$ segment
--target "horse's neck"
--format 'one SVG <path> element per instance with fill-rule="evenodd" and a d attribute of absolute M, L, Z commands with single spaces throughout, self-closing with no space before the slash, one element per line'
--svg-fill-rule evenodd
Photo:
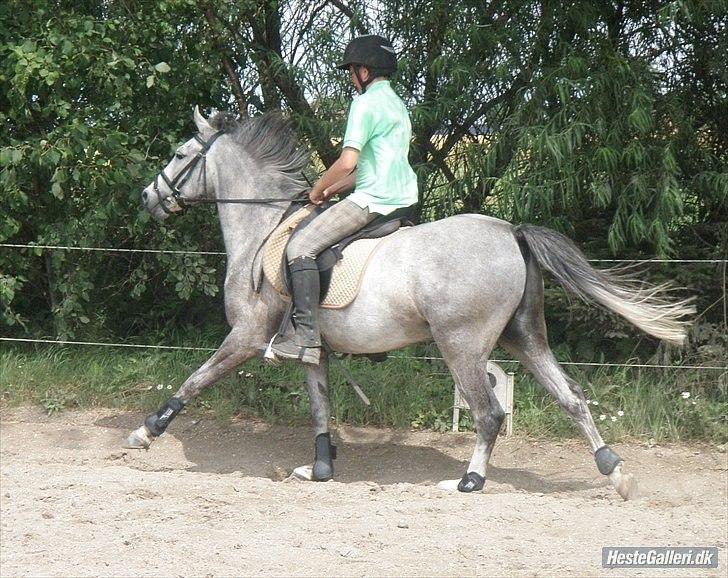
<path fill-rule="evenodd" d="M 280 206 L 245 204 L 238 205 L 232 204 L 219 206 L 219 215 L 228 261 L 240 263 L 252 263 L 255 256 L 267 236 L 279 222 L 285 210 L 286 206 L 283 202 Z"/>
<path fill-rule="evenodd" d="M 287 203 L 247 203 L 243 204 L 218 204 L 218 212 L 227 254 L 228 275 L 237 272 L 250 272 L 259 249 L 267 237 L 279 222 L 287 207 Z M 250 159 L 231 148 L 216 159 L 216 167 L 215 190 L 219 199 L 287 198 L 291 196 L 290 191 L 282 190 L 282 182 L 278 179 L 273 179 L 259 170 Z M 244 279 L 238 279 L 236 284 L 239 289 L 247 288 L 251 290 L 249 280 L 252 275 L 246 274 Z"/>
<path fill-rule="evenodd" d="M 247 271 L 244 279 L 239 279 L 235 285 L 248 287 L 251 276 L 249 274 L 260 249 L 265 240 L 280 221 L 288 205 L 286 203 L 264 204 L 218 204 L 218 211 L 227 257 L 228 273 Z M 274 197 L 279 198 L 288 196 L 278 190 L 273 190 L 264 195 L 259 192 L 244 185 L 222 189 L 226 192 L 218 198 L 251 198 Z"/>

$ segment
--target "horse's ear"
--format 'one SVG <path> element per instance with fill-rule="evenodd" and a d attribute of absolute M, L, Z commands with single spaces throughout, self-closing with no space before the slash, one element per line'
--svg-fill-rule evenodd
<path fill-rule="evenodd" d="M 214 132 L 213 128 L 203 116 L 199 110 L 199 106 L 195 106 L 193 117 L 196 125 L 200 133 L 205 133 Z"/>

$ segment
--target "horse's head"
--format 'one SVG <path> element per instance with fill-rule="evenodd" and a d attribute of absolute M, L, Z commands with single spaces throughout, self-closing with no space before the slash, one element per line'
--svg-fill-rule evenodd
<path fill-rule="evenodd" d="M 194 120 L 199 133 L 180 146 L 172 159 L 166 166 L 142 192 L 142 199 L 145 207 L 155 219 L 162 220 L 172 214 L 183 213 L 187 206 L 201 200 L 210 198 L 214 193 L 213 186 L 214 180 L 207 167 L 206 156 L 212 145 L 224 131 L 218 131 L 204 118 L 197 107 L 194 109 Z"/>
<path fill-rule="evenodd" d="M 155 219 L 162 220 L 172 214 L 182 213 L 189 206 L 204 202 L 262 204 L 270 207 L 272 203 L 288 202 L 304 188 L 303 170 L 308 158 L 305 148 L 299 147 L 295 132 L 289 122 L 278 113 L 267 113 L 258 117 L 249 117 L 239 120 L 226 113 L 218 113 L 206 120 L 196 107 L 193 115 L 199 133 L 179 147 L 171 161 L 143 191 L 142 198 L 145 207 Z M 214 144 L 224 134 L 219 145 Z M 238 195 L 232 200 L 229 195 Z"/>

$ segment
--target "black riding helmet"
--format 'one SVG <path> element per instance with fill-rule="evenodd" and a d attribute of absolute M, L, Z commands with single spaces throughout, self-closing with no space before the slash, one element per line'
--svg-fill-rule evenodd
<path fill-rule="evenodd" d="M 381 36 L 375 35 L 365 35 L 353 39 L 347 46 L 344 52 L 343 59 L 337 66 L 338 69 L 345 70 L 351 65 L 363 65 L 379 75 L 386 76 L 390 76 L 396 71 L 397 65 L 397 59 L 395 50 L 389 40 Z"/>

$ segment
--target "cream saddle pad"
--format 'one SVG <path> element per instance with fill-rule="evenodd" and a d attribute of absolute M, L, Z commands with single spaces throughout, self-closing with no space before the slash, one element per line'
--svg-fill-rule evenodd
<path fill-rule="evenodd" d="M 385 237 L 372 239 L 361 239 L 350 244 L 343 250 L 343 258 L 334 265 L 330 287 L 321 307 L 334 309 L 346 307 L 354 300 L 359 291 L 362 276 L 378 245 Z M 273 231 L 265 245 L 263 251 L 262 266 L 265 277 L 282 297 L 290 299 L 281 272 L 281 266 L 284 256 L 285 247 L 292 232 L 301 221 L 310 215 L 315 208 L 313 205 L 307 205 L 286 219 Z"/>

